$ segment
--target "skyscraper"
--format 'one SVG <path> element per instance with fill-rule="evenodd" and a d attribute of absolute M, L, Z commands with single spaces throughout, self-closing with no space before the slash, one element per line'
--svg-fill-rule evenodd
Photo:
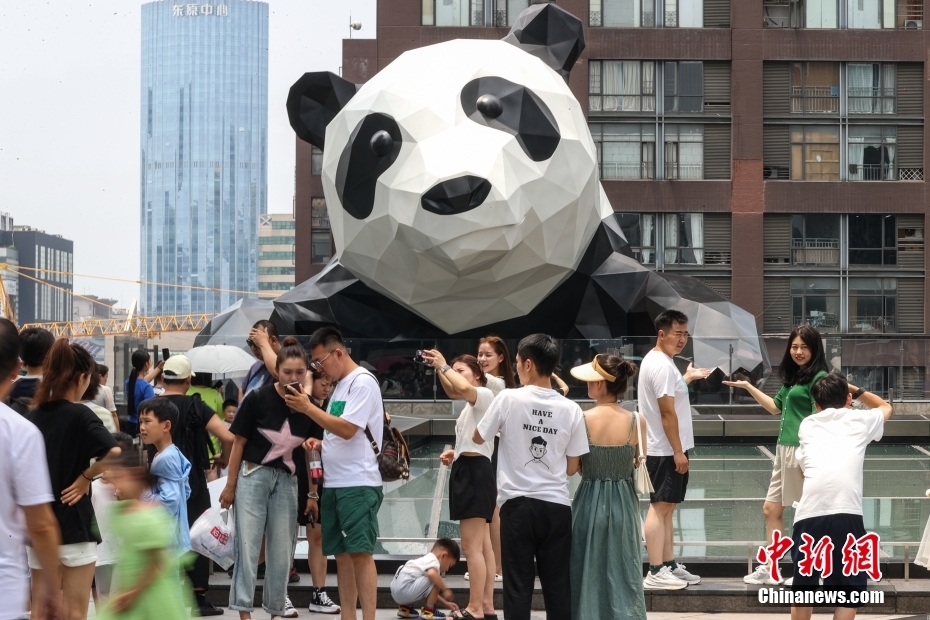
<path fill-rule="evenodd" d="M 141 310 L 145 314 L 217 313 L 245 294 L 257 292 L 257 217 L 267 211 L 268 3 L 249 0 L 206 0 L 201 4 L 183 4 L 162 0 L 142 6 L 142 59 L 140 145 L 140 240 L 142 289 Z"/>

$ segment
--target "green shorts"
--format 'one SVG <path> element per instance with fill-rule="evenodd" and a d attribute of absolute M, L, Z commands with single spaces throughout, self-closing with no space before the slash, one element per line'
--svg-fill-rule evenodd
<path fill-rule="evenodd" d="M 378 512 L 383 499 L 383 491 L 381 487 L 361 487 L 331 488 L 325 486 L 320 505 L 320 518 L 322 526 L 322 550 L 324 555 L 336 555 L 346 553 L 364 553 L 373 554 L 379 533 L 378 522 Z"/>

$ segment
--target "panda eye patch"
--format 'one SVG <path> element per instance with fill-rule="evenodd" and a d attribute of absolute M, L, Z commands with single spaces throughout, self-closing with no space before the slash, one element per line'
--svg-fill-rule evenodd
<path fill-rule="evenodd" d="M 360 122 L 352 133 L 340 157 L 337 169 L 335 182 L 339 198 L 343 208 L 348 214 L 357 219 L 366 219 L 373 210 L 377 180 L 397 159 L 402 145 L 402 137 L 396 121 L 390 116 L 380 113 L 371 113 Z"/>
<path fill-rule="evenodd" d="M 460 98 L 463 109 L 468 118 L 479 124 L 508 133 L 514 136 L 528 157 L 534 161 L 544 161 L 550 158 L 559 144 L 560 136 L 557 122 L 548 107 L 532 90 L 499 77 L 485 77 L 472 80 L 463 87 Z"/>

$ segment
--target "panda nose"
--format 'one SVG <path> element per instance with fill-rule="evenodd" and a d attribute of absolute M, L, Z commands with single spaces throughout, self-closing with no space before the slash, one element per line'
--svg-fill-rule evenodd
<path fill-rule="evenodd" d="M 431 188 L 422 196 L 421 204 L 424 209 L 430 212 L 441 215 L 451 215 L 463 213 L 473 209 L 481 205 L 490 193 L 491 185 L 489 181 L 480 177 L 467 175 L 440 182 Z"/>

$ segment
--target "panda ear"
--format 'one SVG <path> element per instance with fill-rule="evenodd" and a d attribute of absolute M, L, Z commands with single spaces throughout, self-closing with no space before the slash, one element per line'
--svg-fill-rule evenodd
<path fill-rule="evenodd" d="M 521 13 L 508 34 L 503 40 L 514 45 L 539 58 L 564 78 L 568 82 L 569 74 L 575 62 L 585 47 L 584 33 L 582 21 L 556 4 L 547 3 L 532 5 Z"/>
<path fill-rule="evenodd" d="M 323 150 L 326 127 L 356 93 L 358 86 L 330 72 L 310 72 L 303 75 L 290 89 L 286 104 L 289 121 L 296 134 L 303 140 Z"/>

